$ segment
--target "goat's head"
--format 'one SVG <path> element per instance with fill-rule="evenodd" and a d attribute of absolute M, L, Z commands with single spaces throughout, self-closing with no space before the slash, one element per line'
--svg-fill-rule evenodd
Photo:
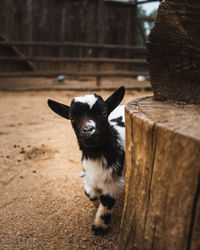
<path fill-rule="evenodd" d="M 70 119 L 78 140 L 79 144 L 85 147 L 90 148 L 99 146 L 105 144 L 108 134 L 108 130 L 109 126 L 108 119 L 109 114 L 118 106 L 123 98 L 125 91 L 124 87 L 120 87 L 117 91 L 115 91 L 105 102 L 100 95 L 93 94 L 77 97 L 73 99 L 70 106 L 59 103 L 52 100 L 48 100 L 48 104 L 51 109 L 56 113 L 61 116 L 67 119 Z"/>

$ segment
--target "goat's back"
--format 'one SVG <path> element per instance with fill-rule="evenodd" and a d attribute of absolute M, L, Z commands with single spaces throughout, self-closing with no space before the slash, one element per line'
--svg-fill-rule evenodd
<path fill-rule="evenodd" d="M 116 129 L 119 134 L 122 146 L 125 147 L 125 105 L 121 105 L 114 109 L 109 116 L 108 120 L 109 120 L 110 125 L 111 125 Z"/>

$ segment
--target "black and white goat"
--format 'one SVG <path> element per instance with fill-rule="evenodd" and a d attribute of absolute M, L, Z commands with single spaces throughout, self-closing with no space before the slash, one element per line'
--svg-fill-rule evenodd
<path fill-rule="evenodd" d="M 100 95 L 92 94 L 73 98 L 70 107 L 52 100 L 48 100 L 49 107 L 56 113 L 65 118 L 70 119 L 78 141 L 80 149 L 82 152 L 82 163 L 83 167 L 82 178 L 84 184 L 85 194 L 97 205 L 98 202 L 98 208 L 92 229 L 94 235 L 107 233 L 111 217 L 111 211 L 115 203 L 116 199 L 124 188 L 124 173 L 125 151 L 125 131 L 124 106 L 117 107 L 120 103 L 124 96 L 125 91 L 124 86 L 115 91 L 105 102 Z"/>

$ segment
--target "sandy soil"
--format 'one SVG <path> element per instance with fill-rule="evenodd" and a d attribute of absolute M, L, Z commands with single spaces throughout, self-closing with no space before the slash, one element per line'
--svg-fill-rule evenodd
<path fill-rule="evenodd" d="M 70 122 L 61 118 L 52 112 L 48 107 L 46 103 L 48 98 L 69 104 L 73 96 L 83 95 L 83 93 L 64 91 L 39 91 L 37 92 L 0 92 L 0 112 L 1 116 L 0 131 L 0 140 L 1 144 L 0 151 L 0 249 L 110 249 L 117 249 L 119 240 L 118 238 L 123 199 L 116 204 L 109 234 L 104 237 L 98 236 L 93 236 L 91 232 L 91 227 L 96 210 L 84 194 L 83 187 L 79 174 L 81 171 L 81 166 L 80 162 L 81 154 L 78 148 L 75 136 L 71 127 Z M 151 92 L 133 92 L 127 92 L 123 102 L 125 103 L 137 97 L 147 95 L 151 95 Z M 99 92 L 105 99 L 111 92 Z"/>

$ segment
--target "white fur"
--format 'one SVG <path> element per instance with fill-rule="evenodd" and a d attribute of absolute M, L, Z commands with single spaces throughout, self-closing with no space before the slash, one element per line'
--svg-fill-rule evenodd
<path fill-rule="evenodd" d="M 95 121 L 91 120 L 89 120 L 88 122 L 87 120 L 86 126 L 93 128 L 92 129 L 90 132 L 91 135 L 95 133 L 96 129 L 96 125 Z"/>
<path fill-rule="evenodd" d="M 116 107 L 110 114 L 108 118 L 109 121 L 113 119 L 115 119 L 121 116 L 123 117 L 122 121 L 125 122 L 125 105 L 121 105 L 121 106 Z"/>
<path fill-rule="evenodd" d="M 84 159 L 82 162 L 84 171 L 82 176 L 85 190 L 89 195 L 90 193 L 90 197 L 96 197 L 98 196 L 97 191 L 99 189 L 101 190 L 103 194 L 105 194 L 109 193 L 112 197 L 116 198 L 121 192 L 123 190 L 124 184 L 124 179 L 123 177 L 119 177 L 119 179 L 114 179 L 112 174 L 114 170 L 110 167 L 107 169 L 102 167 L 102 166 L 107 164 L 105 159 L 103 157 L 101 158 L 96 160 L 88 159 Z"/>
<path fill-rule="evenodd" d="M 110 114 L 108 118 L 110 124 L 116 128 L 114 129 L 116 129 L 120 136 L 120 140 L 119 142 L 120 144 L 124 149 L 125 145 L 125 128 L 117 125 L 118 124 L 114 121 L 112 121 L 110 120 L 115 119 L 119 117 L 122 117 L 122 122 L 126 123 L 125 122 L 125 105 L 121 105 L 123 106 L 119 106 L 113 110 Z"/>
<path fill-rule="evenodd" d="M 86 126 L 90 126 L 96 128 L 96 124 L 95 121 L 91 120 L 89 120 L 88 122 L 87 120 Z"/>
<path fill-rule="evenodd" d="M 78 97 L 75 97 L 74 100 L 75 102 L 79 102 L 88 104 L 91 110 L 92 108 L 96 102 L 98 98 L 93 94 L 89 94 L 87 95 L 82 96 Z"/>

